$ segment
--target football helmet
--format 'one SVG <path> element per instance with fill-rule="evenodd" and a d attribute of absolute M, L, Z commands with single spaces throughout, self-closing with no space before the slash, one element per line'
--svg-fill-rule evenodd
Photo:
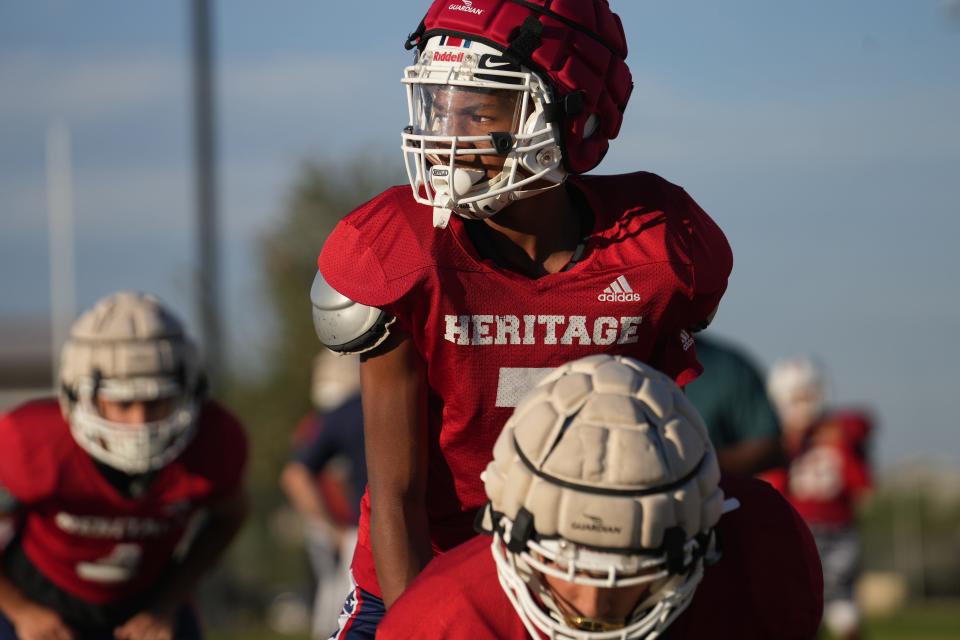
<path fill-rule="evenodd" d="M 187 336 L 179 320 L 154 297 L 146 294 L 122 291 L 103 298 L 76 320 L 62 349 L 59 377 L 61 407 L 77 444 L 96 460 L 128 474 L 141 474 L 161 468 L 178 456 L 192 439 L 202 399 L 203 379 L 195 346 Z M 167 398 L 172 400 L 172 410 L 164 417 L 141 424 L 122 424 L 108 420 L 99 413 L 97 397 L 116 402 L 152 401 Z"/>
<path fill-rule="evenodd" d="M 324 413 L 332 411 L 341 406 L 352 397 L 360 393 L 359 356 L 352 354 L 342 355 L 323 350 L 314 358 L 311 379 L 311 400 L 315 408 Z"/>
<path fill-rule="evenodd" d="M 408 38 L 407 47 L 416 50 L 415 63 L 404 70 L 409 120 L 401 138 L 406 168 L 416 201 L 434 207 L 434 226 L 445 227 L 452 210 L 465 217 L 481 219 L 491 216 L 511 202 L 559 185 L 569 172 L 584 173 L 597 165 L 618 133 L 633 84 L 625 60 L 627 49 L 621 23 L 604 0 L 474 0 L 457 3 L 439 0 L 432 5 L 417 30 Z"/>
<path fill-rule="evenodd" d="M 768 373 L 767 386 L 768 393 L 786 429 L 796 428 L 800 429 L 808 427 L 821 417 L 825 410 L 827 399 L 827 383 L 825 371 L 819 363 L 809 356 L 794 356 L 777 361 Z"/>
<path fill-rule="evenodd" d="M 704 560 L 713 547 L 713 530 L 725 508 L 717 460 L 702 419 L 678 387 L 665 375 L 630 358 L 596 355 L 569 363 L 552 372 L 521 401 L 494 446 L 494 456 L 483 475 L 489 502 L 481 513 L 479 527 L 494 534 L 492 549 L 501 584 L 532 637 L 597 640 L 657 637 L 690 603 L 703 573 Z M 575 616 L 555 598 L 545 575 L 582 585 L 609 588 L 650 585 L 623 624 Z"/>

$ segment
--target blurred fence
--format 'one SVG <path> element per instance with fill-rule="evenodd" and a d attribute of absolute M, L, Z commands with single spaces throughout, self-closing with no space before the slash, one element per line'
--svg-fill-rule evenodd
<path fill-rule="evenodd" d="M 960 598 L 960 469 L 930 461 L 914 460 L 883 472 L 876 493 L 864 510 L 861 520 L 864 548 L 864 571 L 900 577 L 906 597 L 915 600 Z"/>

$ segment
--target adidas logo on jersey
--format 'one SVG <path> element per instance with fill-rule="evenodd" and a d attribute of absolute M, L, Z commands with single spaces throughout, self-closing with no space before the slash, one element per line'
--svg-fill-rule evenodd
<path fill-rule="evenodd" d="M 599 301 L 614 302 L 639 302 L 641 298 L 640 294 L 634 292 L 624 276 L 620 275 L 597 297 Z"/>

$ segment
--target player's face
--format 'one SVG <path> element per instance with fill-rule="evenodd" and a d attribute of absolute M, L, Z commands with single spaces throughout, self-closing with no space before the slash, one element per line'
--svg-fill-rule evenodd
<path fill-rule="evenodd" d="M 97 407 L 100 414 L 103 418 L 112 422 L 129 425 L 141 425 L 146 423 L 164 419 L 170 416 L 174 407 L 174 398 L 162 398 L 144 401 L 124 401 L 108 400 L 97 396 Z"/>
<path fill-rule="evenodd" d="M 822 404 L 822 399 L 818 391 L 814 389 L 798 389 L 793 392 L 781 408 L 781 420 L 786 431 L 800 431 L 804 430 L 813 424 L 819 416 Z"/>
<path fill-rule="evenodd" d="M 581 630 L 596 631 L 612 630 L 622 628 L 636 607 L 649 591 L 650 587 L 648 583 L 624 587 L 608 588 L 584 585 L 570 582 L 554 576 L 543 574 L 543 578 L 570 625 Z"/>
<path fill-rule="evenodd" d="M 425 111 L 425 133 L 432 135 L 467 137 L 476 136 L 486 136 L 492 132 L 515 132 L 520 93 L 512 90 L 483 90 L 447 85 L 428 85 L 423 87 Z M 485 170 L 488 178 L 494 177 L 501 169 L 504 163 L 504 156 L 491 154 L 483 155 L 457 156 L 457 165 Z M 459 147 L 492 149 L 492 142 L 462 142 Z"/>

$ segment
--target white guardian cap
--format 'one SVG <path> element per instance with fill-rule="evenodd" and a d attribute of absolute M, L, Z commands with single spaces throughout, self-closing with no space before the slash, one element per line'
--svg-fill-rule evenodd
<path fill-rule="evenodd" d="M 202 378 L 195 346 L 187 336 L 179 320 L 154 297 L 146 294 L 122 291 L 103 298 L 77 319 L 62 350 L 60 374 L 60 394 L 61 406 L 75 440 L 94 459 L 128 474 L 140 474 L 161 468 L 178 456 L 192 439 L 202 394 Z M 97 408 L 96 397 L 115 402 L 146 402 L 170 398 L 172 409 L 165 417 L 141 424 L 121 424 L 105 419 Z"/>
<path fill-rule="evenodd" d="M 703 564 L 724 506 L 717 460 L 701 417 L 672 380 L 648 366 L 628 358 L 597 355 L 570 362 L 551 373 L 521 401 L 496 442 L 493 459 L 483 475 L 489 502 L 481 516 L 481 528 L 494 533 L 492 548 L 501 584 L 532 637 L 586 640 L 605 640 L 656 637 L 689 605 L 703 573 Z M 560 601 L 548 583 L 548 575 L 569 582 L 609 589 L 646 585 L 631 613 L 624 620 L 612 621 L 576 615 Z"/>

